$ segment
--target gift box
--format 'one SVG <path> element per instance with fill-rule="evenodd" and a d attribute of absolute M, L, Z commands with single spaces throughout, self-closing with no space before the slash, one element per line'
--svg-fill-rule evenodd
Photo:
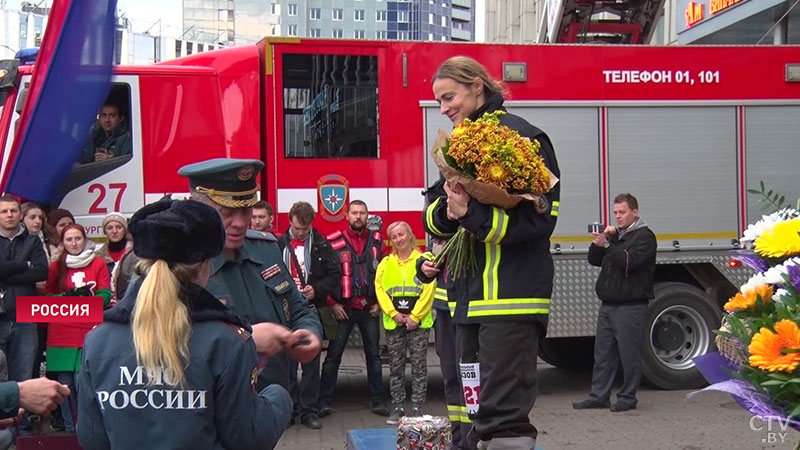
<path fill-rule="evenodd" d="M 398 422 L 397 437 L 397 450 L 449 450 L 452 439 L 451 428 L 451 422 L 445 417 L 425 415 L 418 417 L 401 417 Z"/>

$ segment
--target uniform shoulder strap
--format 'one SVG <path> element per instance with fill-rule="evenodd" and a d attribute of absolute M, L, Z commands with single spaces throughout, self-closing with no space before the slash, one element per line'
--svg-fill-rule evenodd
<path fill-rule="evenodd" d="M 229 322 L 223 322 L 223 324 L 235 334 L 244 342 L 248 341 L 251 337 L 251 333 L 249 332 L 243 327 L 233 324 Z"/>
<path fill-rule="evenodd" d="M 246 234 L 246 238 L 250 239 L 277 242 L 277 238 L 271 233 L 267 232 L 263 232 L 255 230 L 247 230 Z"/>

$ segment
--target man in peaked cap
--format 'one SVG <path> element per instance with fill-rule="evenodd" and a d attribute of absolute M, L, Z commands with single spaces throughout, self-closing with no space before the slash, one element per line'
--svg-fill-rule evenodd
<path fill-rule="evenodd" d="M 283 350 L 268 359 L 266 366 L 259 377 L 259 389 L 275 383 L 289 389 L 289 357 L 303 363 L 311 361 L 320 352 L 322 329 L 318 316 L 298 289 L 283 261 L 276 239 L 272 234 L 248 230 L 259 187 L 255 179 L 265 166 L 260 160 L 219 158 L 183 166 L 178 173 L 189 179 L 192 200 L 203 202 L 216 208 L 221 215 L 226 233 L 226 241 L 222 253 L 211 260 L 211 278 L 206 288 L 230 308 L 252 324 L 266 322 L 276 324 L 276 345 L 283 346 Z"/>

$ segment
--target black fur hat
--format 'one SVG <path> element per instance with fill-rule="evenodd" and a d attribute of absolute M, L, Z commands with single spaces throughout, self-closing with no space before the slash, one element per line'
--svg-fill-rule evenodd
<path fill-rule="evenodd" d="M 191 200 L 162 200 L 145 206 L 135 213 L 131 219 L 129 227 L 134 243 L 134 252 L 139 258 L 156 259 L 177 263 L 198 263 L 218 255 L 223 249 L 226 237 L 220 214 L 213 207 Z"/>

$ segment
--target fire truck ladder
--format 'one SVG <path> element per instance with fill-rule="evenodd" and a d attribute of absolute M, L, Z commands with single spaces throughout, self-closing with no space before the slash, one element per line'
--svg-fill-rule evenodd
<path fill-rule="evenodd" d="M 663 9 L 664 0 L 565 0 L 563 12 L 559 25 L 557 43 L 600 43 L 623 44 L 645 44 L 649 42 L 654 31 L 657 20 Z"/>

